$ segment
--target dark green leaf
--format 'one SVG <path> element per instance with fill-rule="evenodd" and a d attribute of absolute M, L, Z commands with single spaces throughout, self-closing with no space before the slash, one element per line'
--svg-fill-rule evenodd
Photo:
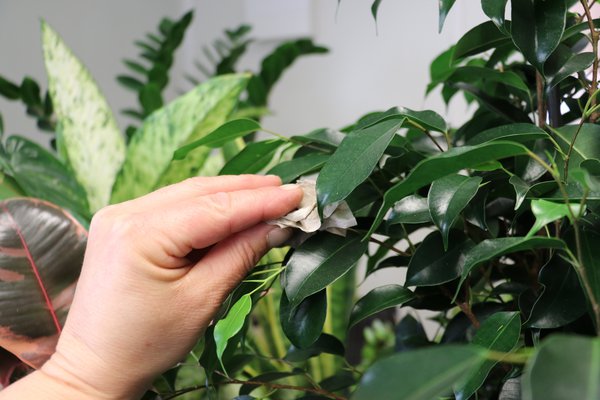
<path fill-rule="evenodd" d="M 337 147 L 345 139 L 346 135 L 339 131 L 331 129 L 325 128 L 320 128 L 322 129 L 317 129 L 305 135 L 299 136 L 294 136 L 291 138 L 302 143 L 316 143 L 323 144 L 328 146 Z"/>
<path fill-rule="evenodd" d="M 543 341 L 537 353 L 527 364 L 522 380 L 522 390 L 523 400 L 535 400 L 539 399 L 550 400 L 576 399 L 581 400 L 596 400 L 600 398 L 600 339 L 577 336 L 554 335 Z"/>
<path fill-rule="evenodd" d="M 490 316 L 481 326 L 473 339 L 472 343 L 496 352 L 510 352 L 516 345 L 520 337 L 521 324 L 520 317 L 518 312 L 500 312 Z M 466 382 L 455 389 L 456 400 L 464 400 L 468 399 L 482 386 L 491 370 L 498 362 L 494 360 L 486 360 L 477 368 L 471 371 Z"/>
<path fill-rule="evenodd" d="M 336 280 L 350 269 L 367 250 L 367 241 L 361 241 L 360 235 L 350 234 L 346 238 L 323 232 L 311 237 L 296 249 L 289 261 L 284 276 L 283 286 L 292 308 L 296 307 L 307 297 L 321 290 Z"/>
<path fill-rule="evenodd" d="M 261 127 L 259 123 L 250 119 L 238 119 L 236 120 L 228 121 L 212 132 L 200 139 L 182 147 L 175 152 L 174 159 L 183 159 L 192 150 L 201 146 L 205 146 L 213 148 L 217 148 L 222 146 L 227 142 L 237 138 L 259 130 Z"/>
<path fill-rule="evenodd" d="M 396 340 L 395 349 L 396 352 L 403 352 L 415 349 L 429 345 L 429 341 L 426 333 L 421 323 L 411 315 L 407 314 L 397 325 L 395 331 Z"/>
<path fill-rule="evenodd" d="M 148 71 L 145 67 L 140 64 L 139 63 L 132 60 L 123 60 L 124 64 L 133 71 L 143 75 L 146 75 Z"/>
<path fill-rule="evenodd" d="M 546 132 L 535 125 L 530 123 L 515 123 L 513 124 L 503 125 L 486 130 L 467 140 L 467 145 L 475 145 L 496 140 L 508 140 L 520 143 L 524 143 L 538 139 L 543 139 L 548 138 L 548 134 Z"/>
<path fill-rule="evenodd" d="M 447 125 L 444 119 L 440 115 L 435 112 L 430 110 L 416 111 L 404 107 L 398 108 L 398 115 L 403 116 L 422 127 L 428 130 L 431 130 L 443 133 L 447 132 Z"/>
<path fill-rule="evenodd" d="M 122 85 L 132 90 L 137 92 L 141 90 L 144 86 L 143 82 L 133 77 L 124 75 L 121 75 L 117 77 L 117 81 Z"/>
<path fill-rule="evenodd" d="M 217 322 L 214 329 L 214 337 L 216 345 L 216 351 L 218 359 L 222 362 L 222 358 L 228 342 L 231 338 L 238 334 L 242 328 L 246 319 L 252 308 L 252 299 L 250 294 L 246 294 L 239 299 L 230 309 L 226 317 Z"/>
<path fill-rule="evenodd" d="M 334 336 L 327 334 L 321 334 L 317 341 L 307 348 L 303 349 L 299 349 L 293 346 L 291 346 L 285 358 L 288 362 L 301 362 L 318 355 L 322 353 L 344 356 L 345 352 L 344 345 Z"/>
<path fill-rule="evenodd" d="M 396 133 L 401 127 L 405 120 L 403 118 L 384 121 L 365 129 L 354 131 L 345 138 L 336 151 L 325 164 L 320 173 L 316 185 L 318 202 L 320 210 L 327 205 L 343 200 L 361 183 L 369 176 L 381 158 L 385 150 Z M 353 168 L 348 168 L 349 164 Z"/>
<path fill-rule="evenodd" d="M 446 175 L 487 162 L 517 155 L 526 155 L 529 149 L 517 143 L 499 141 L 485 143 L 475 146 L 464 146 L 451 149 L 443 153 L 434 155 L 420 162 L 405 179 L 396 184 L 385 193 L 384 201 L 368 234 L 372 234 L 379 225 L 390 207 L 396 202 L 419 189 Z"/>
<path fill-rule="evenodd" d="M 427 199 L 418 195 L 411 195 L 402 199 L 395 204 L 390 214 L 386 220 L 386 224 L 389 226 L 397 224 L 415 224 L 431 222 L 431 216 Z"/>
<path fill-rule="evenodd" d="M 564 0 L 511 0 L 512 21 L 511 26 L 511 35 L 516 46 L 520 49 L 527 61 L 531 63 L 539 72 L 544 73 L 543 65 L 559 44 L 565 29 L 567 8 Z"/>
<path fill-rule="evenodd" d="M 486 91 L 479 88 L 471 84 L 463 83 L 456 83 L 454 87 L 477 99 L 479 103 L 493 113 L 495 113 L 509 121 L 516 122 L 531 122 L 531 120 L 526 112 L 519 107 L 517 107 L 506 98 L 500 97 L 495 97 L 491 95 Z"/>
<path fill-rule="evenodd" d="M 521 205 L 525 199 L 530 188 L 528 184 L 516 175 L 510 176 L 509 182 L 514 188 L 516 196 L 515 197 L 515 204 L 514 209 L 517 210 Z"/>
<path fill-rule="evenodd" d="M 278 148 L 286 142 L 279 140 L 266 140 L 268 141 L 254 142 L 249 144 L 239 153 L 234 157 L 223 167 L 219 173 L 219 175 L 227 175 L 250 174 L 258 173 L 269 164 Z"/>
<path fill-rule="evenodd" d="M 305 348 L 311 345 L 318 339 L 321 334 L 327 313 L 327 297 L 326 290 L 322 290 L 307 297 L 295 308 L 291 307 L 285 293 L 282 293 L 280 303 L 280 320 L 282 328 L 286 336 L 295 347 L 300 348 Z"/>
<path fill-rule="evenodd" d="M 548 237 L 503 237 L 505 238 L 488 239 L 481 242 L 466 253 L 460 282 L 456 292 L 458 294 L 461 285 L 473 269 L 485 262 L 504 255 L 527 250 L 532 250 L 540 248 L 555 248 L 560 249 L 565 247 L 565 243 L 559 239 Z"/>
<path fill-rule="evenodd" d="M 482 179 L 481 177 L 468 177 L 461 175 L 452 174 L 434 181 L 431 185 L 428 196 L 428 203 L 431 216 L 433 221 L 442 234 L 444 246 L 444 250 L 448 248 L 448 237 L 450 230 L 462 211 L 476 194 Z"/>
<path fill-rule="evenodd" d="M 573 267 L 560 257 L 555 256 L 542 268 L 539 274 L 539 283 L 544 287 L 544 291 L 536 301 L 530 316 L 527 322 L 527 326 L 542 329 L 558 328 L 574 321 L 586 312 L 586 299 L 581 287 L 576 271 Z"/>
<path fill-rule="evenodd" d="M 413 292 L 399 285 L 391 284 L 378 287 L 372 290 L 363 297 L 358 300 L 352 310 L 348 326 L 349 328 L 368 317 L 374 314 L 387 309 L 398 306 L 414 298 Z"/>
<path fill-rule="evenodd" d="M 505 17 L 505 12 L 507 0 L 481 0 L 481 5 L 484 12 L 492 21 L 499 29 L 504 29 Z"/>
<path fill-rule="evenodd" d="M 581 238 L 582 260 L 580 260 L 585 267 L 587 278 L 590 284 L 596 302 L 600 302 L 600 259 L 598 256 L 598 250 L 600 247 L 600 234 L 593 230 L 585 228 L 581 230 Z M 573 243 L 569 243 L 571 250 L 575 252 L 575 246 Z"/>
<path fill-rule="evenodd" d="M 15 84 L 0 76 L 0 95 L 10 100 L 16 100 L 20 99 L 21 95 L 21 91 L 18 85 Z"/>
<path fill-rule="evenodd" d="M 473 346 L 461 345 L 446 345 L 398 353 L 377 362 L 365 372 L 353 397 L 354 400 L 392 399 L 415 400 L 426 400 L 433 399 L 446 394 L 451 391 L 452 386 L 457 384 L 463 379 L 465 374 L 477 366 L 484 360 L 485 354 L 484 350 Z"/>
<path fill-rule="evenodd" d="M 374 0 L 371 7 L 371 12 L 373 17 L 375 21 L 377 21 L 378 11 L 380 5 L 382 0 Z"/>
<path fill-rule="evenodd" d="M 600 125 L 586 123 L 580 129 L 573 147 L 569 166 L 572 168 L 578 167 L 583 160 L 590 159 L 600 159 L 600 141 L 596 139 L 600 136 Z M 553 130 L 557 141 L 565 153 L 568 151 L 569 146 L 578 130 L 578 126 L 574 125 L 567 125 Z"/>
<path fill-rule="evenodd" d="M 21 97 L 24 103 L 30 107 L 41 106 L 42 102 L 40 92 L 40 88 L 36 81 L 29 77 L 25 77 L 22 82 L 20 87 L 21 93 Z"/>
<path fill-rule="evenodd" d="M 569 76 L 573 74 L 578 72 L 583 71 L 589 67 L 593 63 L 594 59 L 594 54 L 591 52 L 583 52 L 575 55 L 566 62 L 550 80 L 549 87 L 551 88 L 557 85 Z"/>
<path fill-rule="evenodd" d="M 157 110 L 163 106 L 163 101 L 160 89 L 156 84 L 152 83 L 146 85 L 140 90 L 139 95 L 139 100 L 144 110 L 144 114 L 148 115 Z"/>
<path fill-rule="evenodd" d="M 442 77 L 443 82 L 462 82 L 473 83 L 478 81 L 498 83 L 519 90 L 526 101 L 529 99 L 530 92 L 528 86 L 519 75 L 511 71 L 501 71 L 481 66 L 474 66 L 468 65 L 466 66 L 458 67 L 446 76 Z"/>
<path fill-rule="evenodd" d="M 348 371 L 342 371 L 321 381 L 319 385 L 321 388 L 330 392 L 336 392 L 354 385 L 356 381 L 352 373 Z"/>
<path fill-rule="evenodd" d="M 10 199 L 1 203 L 0 216 L 2 223 L 2 232 L 0 238 L 2 280 L 0 282 L 0 325 L 5 332 L 0 341 L 0 345 L 14 354 L 30 366 L 38 368 L 49 358 L 52 353 L 70 306 L 76 281 L 79 275 L 85 249 L 87 236 L 85 229 L 63 210 L 49 203 L 33 199 Z"/>
<path fill-rule="evenodd" d="M 327 154 L 317 153 L 313 153 L 305 156 L 286 161 L 279 164 L 274 167 L 267 172 L 268 175 L 276 175 L 280 177 L 283 183 L 288 183 L 292 182 L 301 176 L 312 172 L 318 169 L 327 161 L 330 156 Z"/>
<path fill-rule="evenodd" d="M 453 6 L 456 0 L 440 0 L 439 3 L 439 18 L 438 29 L 439 33 L 441 33 L 444 25 L 444 23 L 448 13 Z"/>
<path fill-rule="evenodd" d="M 462 266 L 465 260 L 465 253 L 474 245 L 472 241 L 466 237 L 463 233 L 457 230 L 451 230 L 450 235 L 449 248 L 445 250 L 441 234 L 436 231 L 428 235 L 418 247 L 409 264 L 407 273 L 406 282 L 406 286 L 426 286 L 437 285 L 451 281 L 460 276 Z"/>
<path fill-rule="evenodd" d="M 461 38 L 456 44 L 453 56 L 453 61 L 455 62 L 463 58 L 481 53 L 490 49 L 498 47 L 506 43 L 510 42 L 510 38 L 501 32 L 492 21 L 487 21 L 473 28 L 464 35 Z"/>

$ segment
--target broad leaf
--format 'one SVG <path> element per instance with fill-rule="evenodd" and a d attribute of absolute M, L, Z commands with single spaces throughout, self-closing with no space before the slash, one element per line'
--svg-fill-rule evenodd
<path fill-rule="evenodd" d="M 248 81 L 248 75 L 225 75 L 209 80 L 150 115 L 132 138 L 128 147 L 126 159 L 114 185 L 111 201 L 115 203 L 131 199 L 145 194 L 163 185 L 179 181 L 185 178 L 196 175 L 211 150 L 207 148 L 197 149 L 182 160 L 172 161 L 173 154 L 179 147 L 205 136 L 223 123 L 236 104 L 238 97 Z"/>
<path fill-rule="evenodd" d="M 456 0 L 440 0 L 439 3 L 439 17 L 438 30 L 441 34 L 443 28 L 446 17 L 450 10 L 453 6 Z"/>
<path fill-rule="evenodd" d="M 246 294 L 239 299 L 231 308 L 225 317 L 217 322 L 214 329 L 214 338 L 216 345 L 216 351 L 218 359 L 222 363 L 223 354 L 227 346 L 229 340 L 240 332 L 245 322 L 245 320 L 252 308 L 252 299 L 250 294 Z"/>
<path fill-rule="evenodd" d="M 361 235 L 349 234 L 346 238 L 326 233 L 319 233 L 310 238 L 296 249 L 288 262 L 283 282 L 283 286 L 292 308 L 296 307 L 307 297 L 321 290 L 336 280 L 344 274 L 357 262 L 367 249 L 367 242 L 361 240 Z"/>
<path fill-rule="evenodd" d="M 225 123 L 209 134 L 198 140 L 192 142 L 182 147 L 175 151 L 173 158 L 177 160 L 180 160 L 185 158 L 189 152 L 201 146 L 206 146 L 212 148 L 217 148 L 222 146 L 227 142 L 246 135 L 261 129 L 261 127 L 259 123 L 253 120 L 247 119 L 237 119 Z"/>
<path fill-rule="evenodd" d="M 328 154 L 317 153 L 313 153 L 305 156 L 292 159 L 278 164 L 266 173 L 270 175 L 276 175 L 281 178 L 283 183 L 288 183 L 292 182 L 301 176 L 312 172 L 320 168 L 330 157 Z"/>
<path fill-rule="evenodd" d="M 486 130 L 474 136 L 467 141 L 467 145 L 475 145 L 491 141 L 502 140 L 509 140 L 514 142 L 523 143 L 529 142 L 538 139 L 543 139 L 548 138 L 548 134 L 543 130 L 533 124 L 527 123 L 515 123 L 513 124 L 503 125 Z"/>
<path fill-rule="evenodd" d="M 596 302 L 600 302 L 600 260 L 598 256 L 598 250 L 600 247 L 600 234 L 593 230 L 586 228 L 581 229 L 581 237 L 582 259 L 581 261 L 585 268 L 587 277 L 594 295 Z M 569 245 L 572 251 L 575 251 L 575 244 L 569 241 Z"/>
<path fill-rule="evenodd" d="M 378 287 L 372 290 L 357 301 L 351 313 L 348 326 L 351 327 L 368 317 L 374 314 L 387 309 L 401 305 L 414 298 L 413 292 L 399 285 L 391 284 Z"/>
<path fill-rule="evenodd" d="M 481 5 L 484 12 L 500 30 L 504 29 L 505 17 L 505 13 L 506 5 L 508 0 L 481 0 Z"/>
<path fill-rule="evenodd" d="M 403 107 L 398 109 L 398 115 L 403 116 L 415 123 L 426 129 L 444 133 L 446 132 L 448 128 L 446 123 L 444 119 L 438 114 L 434 111 L 430 110 L 417 111 L 413 110 Z"/>
<path fill-rule="evenodd" d="M 52 354 L 73 297 L 76 283 L 83 260 L 87 236 L 85 229 L 63 210 L 49 203 L 31 199 L 11 199 L 0 203 L 0 224 L 2 228 L 0 236 L 0 248 L 2 264 L 0 268 L 0 323 L 3 333 L 0 342 L 0 346 L 12 352 L 26 363 L 35 368 L 39 368 Z"/>
<path fill-rule="evenodd" d="M 580 204 L 575 204 L 557 203 L 541 199 L 536 199 L 531 201 L 531 210 L 536 218 L 536 220 L 526 237 L 531 237 L 537 233 L 541 229 L 548 224 L 557 220 L 567 217 L 571 220 L 571 212 L 577 219 L 582 212 L 582 208 Z"/>
<path fill-rule="evenodd" d="M 571 75 L 584 70 L 588 68 L 593 63 L 594 59 L 594 55 L 591 51 L 577 54 L 572 57 L 565 63 L 561 67 L 551 79 L 549 85 L 550 89 L 555 86 Z"/>
<path fill-rule="evenodd" d="M 426 198 L 420 196 L 415 194 L 406 197 L 397 202 L 394 206 L 390 214 L 386 220 L 386 224 L 389 226 L 397 224 L 415 224 L 431 222 L 431 215 L 429 211 L 429 206 Z"/>
<path fill-rule="evenodd" d="M 466 57 L 478 54 L 493 48 L 501 47 L 500 46 L 510 42 L 510 38 L 501 32 L 492 21 L 487 21 L 473 28 L 461 37 L 457 43 L 452 58 L 454 62 Z"/>
<path fill-rule="evenodd" d="M 574 168 L 578 167 L 583 160 L 592 159 L 600 159 L 600 143 L 597 139 L 600 134 L 600 126 L 595 124 L 584 124 L 577 135 L 571 156 L 569 167 Z M 555 136 L 563 151 L 566 153 L 573 138 L 578 129 L 577 125 L 569 125 L 553 130 Z"/>
<path fill-rule="evenodd" d="M 323 353 L 336 355 L 340 356 L 344 356 L 345 350 L 343 343 L 334 336 L 327 334 L 322 334 L 313 344 L 306 348 L 301 349 L 291 346 L 285 358 L 286 361 L 293 362 L 301 362 Z"/>
<path fill-rule="evenodd" d="M 445 152 L 430 157 L 420 162 L 405 179 L 396 184 L 385 193 L 384 201 L 368 234 L 372 234 L 379 225 L 390 207 L 396 202 L 419 189 L 444 176 L 468 168 L 474 167 L 483 163 L 512 156 L 527 154 L 529 150 L 524 146 L 517 143 L 498 141 L 474 146 L 465 146 L 453 148 Z"/>
<path fill-rule="evenodd" d="M 444 249 L 448 249 L 448 238 L 450 230 L 462 211 L 476 194 L 482 179 L 481 177 L 469 177 L 461 175 L 453 174 L 434 181 L 431 185 L 428 196 L 428 204 L 431 216 L 433 221 L 440 231 L 442 235 L 444 245 Z"/>
<path fill-rule="evenodd" d="M 438 231 L 433 232 L 427 236 L 419 246 L 410 261 L 407 272 L 406 281 L 406 286 L 430 286 L 442 284 L 453 280 L 460 276 L 462 266 L 465 260 L 465 253 L 475 244 L 461 232 L 457 230 L 451 230 L 450 235 L 449 248 L 444 248 L 442 236 Z"/>
<path fill-rule="evenodd" d="M 560 257 L 555 256 L 542 268 L 539 274 L 539 282 L 544 288 L 542 293 L 533 306 L 530 317 L 527 322 L 527 326 L 542 329 L 549 329 L 561 327 L 575 320 L 586 312 L 586 298 L 582 290 L 576 270 L 568 263 Z"/>
<path fill-rule="evenodd" d="M 306 298 L 295 308 L 291 307 L 286 295 L 282 292 L 280 303 L 280 321 L 283 331 L 292 344 L 299 348 L 305 348 L 313 344 L 321 335 L 327 312 L 327 295 L 324 289 Z"/>
<path fill-rule="evenodd" d="M 293 136 L 292 139 L 298 142 L 303 143 L 315 143 L 322 144 L 327 146 L 336 147 L 343 141 L 346 135 L 339 131 L 327 128 L 320 128 L 312 131 L 305 135 L 297 136 Z"/>
<path fill-rule="evenodd" d="M 526 60 L 543 74 L 543 64 L 560 43 L 565 29 L 567 8 L 565 0 L 511 0 L 512 21 L 511 26 L 511 35 L 515 44 L 522 52 Z"/>
<path fill-rule="evenodd" d="M 500 256 L 526 250 L 532 250 L 542 248 L 555 248 L 560 249 L 565 247 L 565 243 L 559 239 L 547 237 L 503 237 L 505 238 L 490 239 L 484 240 L 467 252 L 463 268 L 459 285 L 456 292 L 458 294 L 460 287 L 471 271 L 481 264 Z"/>
<path fill-rule="evenodd" d="M 371 13 L 376 23 L 377 21 L 378 11 L 382 0 L 374 0 L 371 6 Z"/>
<path fill-rule="evenodd" d="M 273 158 L 277 150 L 284 142 L 280 140 L 266 140 L 268 141 L 254 142 L 249 144 L 238 154 L 226 163 L 219 173 L 220 175 L 255 174 L 266 168 Z"/>
<path fill-rule="evenodd" d="M 441 78 L 443 83 L 456 82 L 461 82 L 474 83 L 479 81 L 499 83 L 506 86 L 519 90 L 526 100 L 530 94 L 529 88 L 519 75 L 511 71 L 501 71 L 484 67 L 468 65 L 456 68 L 445 76 Z"/>
<path fill-rule="evenodd" d="M 430 400 L 449 393 L 452 387 L 463 379 L 465 374 L 481 363 L 486 355 L 484 350 L 473 346 L 461 345 L 445 345 L 394 354 L 377 362 L 365 372 L 353 397 L 354 400 L 391 399 L 416 400 Z"/>
<path fill-rule="evenodd" d="M 473 339 L 472 343 L 496 352 L 510 352 L 516 345 L 520 337 L 521 324 L 519 312 L 499 312 L 491 316 L 483 323 Z M 482 386 L 491 370 L 498 362 L 494 360 L 486 360 L 477 368 L 470 373 L 466 382 L 455 389 L 455 395 L 457 400 L 464 400 L 468 399 Z"/>
<path fill-rule="evenodd" d="M 535 400 L 539 399 L 550 400 L 576 399 L 581 400 L 597 400 L 600 396 L 600 339 L 577 336 L 553 335 L 544 341 L 533 358 L 528 361 L 522 380 L 522 390 L 523 400 Z"/>
<path fill-rule="evenodd" d="M 55 31 L 47 23 L 42 23 L 42 37 L 44 56 L 53 106 L 58 119 L 60 147 L 64 156 L 74 171 L 76 177 L 86 191 L 91 213 L 109 203 L 112 186 L 125 157 L 125 143 L 108 104 L 88 71 L 72 53 Z"/>
<path fill-rule="evenodd" d="M 316 185 L 318 202 L 320 210 L 327 205 L 343 200 L 361 183 L 369 176 L 381 158 L 392 139 L 404 122 L 404 118 L 387 120 L 367 128 L 351 132 L 342 142 L 336 151 L 325 164 L 320 173 Z"/>
<path fill-rule="evenodd" d="M 85 191 L 72 175 L 70 171 L 50 152 L 33 142 L 25 138 L 17 136 L 10 136 L 5 143 L 11 174 L 28 196 L 45 200 L 62 207 L 66 208 L 82 217 L 89 217 L 89 208 Z"/>

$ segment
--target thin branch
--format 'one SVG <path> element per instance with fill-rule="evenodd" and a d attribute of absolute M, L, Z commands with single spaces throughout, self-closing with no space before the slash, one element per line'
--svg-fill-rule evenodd
<path fill-rule="evenodd" d="M 429 131 L 424 127 L 417 123 L 411 120 L 408 120 L 409 123 L 424 133 L 434 144 L 441 152 L 444 152 L 444 150 Z"/>
<path fill-rule="evenodd" d="M 538 126 L 543 129 L 545 128 L 546 120 L 546 105 L 544 99 L 544 80 L 542 76 L 539 72 L 536 72 L 536 84 L 537 102 L 538 122 Z"/>

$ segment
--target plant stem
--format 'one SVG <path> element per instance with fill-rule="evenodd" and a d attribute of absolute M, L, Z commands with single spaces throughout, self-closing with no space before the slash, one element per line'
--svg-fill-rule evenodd
<path fill-rule="evenodd" d="M 598 84 L 598 67 L 599 63 L 598 54 L 598 48 L 599 34 L 596 30 L 594 26 L 593 18 L 591 14 L 590 6 L 586 0 L 580 0 L 585 12 L 586 18 L 588 22 L 591 38 L 593 52 L 594 58 L 592 69 L 592 80 L 590 83 L 589 91 L 589 95 L 592 96 L 595 92 L 597 88 Z M 593 122 L 597 119 L 597 114 L 595 111 L 590 117 L 590 121 Z M 592 101 L 592 108 L 596 103 L 595 97 Z"/>
<path fill-rule="evenodd" d="M 570 158 L 577 138 L 579 133 L 580 132 L 585 121 L 585 119 L 583 115 L 582 115 L 576 131 L 575 132 L 573 137 L 569 145 L 569 147 L 566 155 L 564 161 L 564 179 L 566 180 L 568 177 L 568 173 Z"/>
<path fill-rule="evenodd" d="M 441 152 L 444 152 L 444 150 L 435 139 L 427 129 L 419 124 L 409 119 L 408 122 L 415 127 L 423 132 L 434 144 Z"/>
<path fill-rule="evenodd" d="M 536 72 L 536 86 L 537 100 L 538 122 L 538 126 L 543 129 L 545 128 L 546 118 L 546 107 L 544 99 L 544 80 L 542 76 L 539 72 Z"/>

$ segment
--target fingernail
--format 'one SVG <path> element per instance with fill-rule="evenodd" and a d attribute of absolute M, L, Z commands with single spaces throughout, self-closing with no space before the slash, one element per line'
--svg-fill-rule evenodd
<path fill-rule="evenodd" d="M 293 190 L 297 190 L 299 187 L 299 185 L 295 184 L 287 184 L 279 187 L 281 188 L 281 189 L 289 191 Z"/>
<path fill-rule="evenodd" d="M 292 234 L 292 229 L 288 228 L 273 228 L 267 235 L 267 242 L 270 248 L 282 246 L 291 236 Z"/>

